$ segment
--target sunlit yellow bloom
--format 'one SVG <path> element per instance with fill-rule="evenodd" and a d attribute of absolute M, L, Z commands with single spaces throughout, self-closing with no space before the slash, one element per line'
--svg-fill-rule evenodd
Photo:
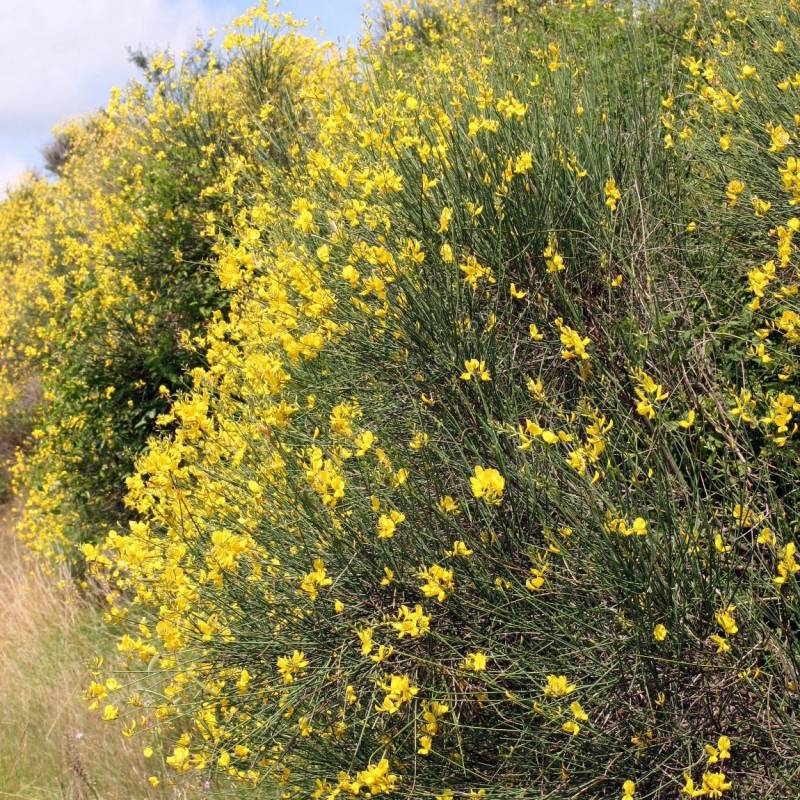
<path fill-rule="evenodd" d="M 545 696 L 557 698 L 558 697 L 564 697 L 575 691 L 577 687 L 576 684 L 569 684 L 566 676 L 550 674 L 546 676 L 547 683 L 543 691 Z"/>
<path fill-rule="evenodd" d="M 634 781 L 630 780 L 627 780 L 623 783 L 621 800 L 632 800 L 635 796 L 635 791 L 636 787 Z"/>
<path fill-rule="evenodd" d="M 482 672 L 486 670 L 487 664 L 487 658 L 486 654 L 479 651 L 468 653 L 464 661 L 464 668 L 469 671 L 476 672 Z"/>
<path fill-rule="evenodd" d="M 490 381 L 491 377 L 484 361 L 473 358 L 464 361 L 464 371 L 460 376 L 462 380 L 469 381 L 474 377 L 478 378 L 482 381 Z"/>
<path fill-rule="evenodd" d="M 609 178 L 604 185 L 605 203 L 612 213 L 616 211 L 618 202 L 621 198 L 621 194 L 614 178 Z"/>
<path fill-rule="evenodd" d="M 308 666 L 309 663 L 302 651 L 294 650 L 291 656 L 282 656 L 277 658 L 277 667 L 282 677 L 285 684 L 290 684 L 294 683 L 295 679 L 302 674 Z"/>
<path fill-rule="evenodd" d="M 704 748 L 708 758 L 708 764 L 711 765 L 730 758 L 731 743 L 729 737 L 723 735 L 718 738 L 717 746 L 706 744 Z"/>
<path fill-rule="evenodd" d="M 453 574 L 453 570 L 441 567 L 440 565 L 433 565 L 429 568 L 425 568 L 420 571 L 419 577 L 425 581 L 420 588 L 423 593 L 426 597 L 433 598 L 441 603 L 451 594 L 454 588 Z"/>
<path fill-rule="evenodd" d="M 470 479 L 470 484 L 473 495 L 476 499 L 481 499 L 488 504 L 493 505 L 497 505 L 501 502 L 505 486 L 505 480 L 501 474 L 495 468 L 485 468 L 479 465 L 474 468 L 474 474 Z"/>
<path fill-rule="evenodd" d="M 733 611 L 735 610 L 735 606 L 729 604 L 726 608 L 715 613 L 715 618 L 718 624 L 728 636 L 735 635 L 739 630 L 737 623 L 733 616 Z"/>

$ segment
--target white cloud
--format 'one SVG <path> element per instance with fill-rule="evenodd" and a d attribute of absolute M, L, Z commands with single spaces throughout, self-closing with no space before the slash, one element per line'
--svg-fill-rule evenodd
<path fill-rule="evenodd" d="M 12 187 L 19 180 L 26 170 L 26 165 L 24 161 L 16 156 L 0 153 L 0 201 L 5 195 L 7 189 Z"/>
<path fill-rule="evenodd" d="M 34 134 L 68 116 L 85 112 L 103 103 L 111 86 L 124 81 L 133 73 L 127 59 L 126 46 L 155 45 L 183 48 L 191 41 L 195 32 L 211 25 L 211 15 L 201 0 L 2 0 L 4 10 L 0 41 L 0 136 L 17 136 Z"/>

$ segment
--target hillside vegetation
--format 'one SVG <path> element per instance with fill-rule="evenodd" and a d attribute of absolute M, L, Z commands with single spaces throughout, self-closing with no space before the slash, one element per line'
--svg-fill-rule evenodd
<path fill-rule="evenodd" d="M 800 227 L 800 7 L 795 0 L 635 3 L 422 0 L 387 4 L 355 49 L 321 45 L 263 4 L 233 23 L 219 49 L 204 40 L 180 64 L 163 54 L 147 59 L 142 81 L 114 94 L 107 110 L 64 130 L 68 151 L 56 181 L 32 178 L 0 205 L 0 403 L 32 430 L 13 470 L 24 502 L 19 534 L 54 572 L 67 569 L 117 638 L 116 651 L 82 688 L 91 710 L 158 765 L 140 791 L 238 792 L 277 798 L 624 798 L 790 798 L 800 784 L 800 603 L 798 541 L 800 303 L 795 237 Z M 19 399 L 33 379 L 42 391 L 34 411 Z"/>
<path fill-rule="evenodd" d="M 142 790 L 151 771 L 137 743 L 123 736 L 109 736 L 104 722 L 88 709 L 79 689 L 89 678 L 89 672 L 114 652 L 113 639 L 103 623 L 101 612 L 67 580 L 53 580 L 53 574 L 32 563 L 22 544 L 11 535 L 15 509 L 0 509 L 0 601 L 4 610 L 0 623 L 0 691 L 5 699 L 0 728 L 0 797 L 30 800 L 80 800 L 101 797 L 105 800 L 124 800 L 145 796 Z M 163 765 L 154 769 L 161 775 L 166 769 Z"/>

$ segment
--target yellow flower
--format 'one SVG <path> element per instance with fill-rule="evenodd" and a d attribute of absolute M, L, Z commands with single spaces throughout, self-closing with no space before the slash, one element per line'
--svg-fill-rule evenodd
<path fill-rule="evenodd" d="M 545 400 L 546 396 L 543 381 L 540 379 L 529 378 L 526 383 L 526 388 L 537 401 L 542 402 Z"/>
<path fill-rule="evenodd" d="M 440 498 L 437 505 L 441 512 L 447 514 L 456 515 L 460 513 L 460 509 L 457 503 L 451 495 L 447 495 Z"/>
<path fill-rule="evenodd" d="M 310 736 L 313 731 L 313 727 L 306 716 L 302 716 L 298 721 L 298 729 L 300 730 L 301 736 L 306 737 Z"/>
<path fill-rule="evenodd" d="M 622 789 L 623 793 L 620 800 L 632 800 L 635 795 L 635 785 L 634 781 L 630 780 L 624 781 Z"/>
<path fill-rule="evenodd" d="M 661 402 L 669 397 L 669 393 L 663 390 L 663 386 L 655 381 L 652 377 L 648 375 L 642 370 L 637 370 L 631 375 L 636 381 L 637 385 L 634 391 L 638 401 L 636 409 L 638 414 L 649 419 L 654 419 L 656 415 L 656 403 Z"/>
<path fill-rule="evenodd" d="M 380 644 L 376 652 L 370 656 L 370 660 L 376 663 L 382 663 L 394 654 L 394 648 L 392 645 Z"/>
<path fill-rule="evenodd" d="M 166 763 L 177 771 L 186 771 L 189 767 L 189 760 L 190 752 L 185 746 L 175 746 L 172 754 L 166 758 Z"/>
<path fill-rule="evenodd" d="M 477 465 L 474 469 L 474 474 L 470 479 L 470 483 L 473 496 L 477 499 L 483 499 L 488 505 L 499 505 L 502 498 L 505 486 L 505 480 L 501 474 L 494 468 L 487 468 Z"/>
<path fill-rule="evenodd" d="M 733 616 L 733 611 L 735 610 L 735 606 L 729 604 L 726 608 L 716 612 L 715 619 L 719 625 L 728 636 L 735 635 L 739 630 L 736 621 Z"/>
<path fill-rule="evenodd" d="M 689 774 L 684 774 L 684 785 L 681 790 L 681 793 L 686 795 L 691 798 L 701 797 L 706 793 L 701 789 L 695 789 L 695 785 L 693 780 Z"/>
<path fill-rule="evenodd" d="M 497 283 L 491 268 L 480 264 L 473 256 L 469 256 L 459 266 L 460 271 L 464 273 L 464 278 L 470 287 L 474 290 L 476 290 L 480 281 L 484 280 L 489 284 Z"/>
<path fill-rule="evenodd" d="M 111 704 L 106 704 L 103 709 L 102 718 L 103 720 L 108 722 L 116 720 L 119 716 L 119 709 L 115 706 Z"/>
<path fill-rule="evenodd" d="M 376 706 L 376 710 L 381 713 L 386 713 L 392 715 L 398 712 L 402 706 L 409 702 L 417 695 L 419 691 L 418 687 L 412 685 L 408 675 L 390 675 L 388 683 L 384 682 L 379 685 L 387 693 L 380 705 Z"/>
<path fill-rule="evenodd" d="M 570 694 L 576 690 L 576 685 L 568 683 L 568 678 L 564 675 L 558 675 L 550 674 L 546 676 L 547 683 L 543 691 L 544 695 L 550 697 L 564 697 Z"/>
<path fill-rule="evenodd" d="M 589 355 L 586 349 L 592 341 L 587 337 L 581 337 L 579 333 L 571 327 L 564 325 L 561 318 L 558 318 L 553 322 L 560 332 L 560 341 L 564 348 L 561 353 L 563 360 L 569 360 L 574 359 L 585 360 L 589 360 Z"/>
<path fill-rule="evenodd" d="M 764 200 L 754 195 L 751 199 L 754 209 L 754 213 L 756 217 L 763 217 L 770 210 L 772 205 L 771 202 Z"/>
<path fill-rule="evenodd" d="M 291 656 L 282 656 L 277 658 L 277 667 L 282 676 L 283 680 L 285 684 L 290 684 L 294 682 L 296 676 L 300 675 L 309 664 L 303 652 L 294 650 Z"/>
<path fill-rule="evenodd" d="M 779 553 L 780 559 L 777 565 L 777 570 L 778 574 L 772 581 L 777 587 L 781 587 L 791 577 L 800 571 L 800 565 L 796 558 L 797 546 L 795 542 L 787 542 L 785 546 Z"/>
<path fill-rule="evenodd" d="M 781 123 L 776 126 L 770 123 L 766 126 L 770 134 L 771 144 L 768 151 L 775 153 L 782 152 L 791 142 L 791 136 Z"/>
<path fill-rule="evenodd" d="M 419 576 L 426 582 L 421 586 L 421 590 L 426 597 L 435 598 L 438 602 L 442 602 L 447 598 L 454 588 L 453 574 L 453 570 L 444 568 L 439 565 L 433 565 L 429 568 L 425 568 L 420 571 Z"/>
<path fill-rule="evenodd" d="M 316 253 L 317 257 L 321 263 L 326 264 L 330 261 L 330 248 L 327 244 L 323 244 L 317 248 Z"/>
<path fill-rule="evenodd" d="M 341 276 L 345 281 L 349 283 L 351 287 L 355 288 L 360 278 L 360 273 L 351 265 L 347 265 L 342 269 Z"/>
<path fill-rule="evenodd" d="M 588 721 L 589 717 L 583 709 L 581 705 L 578 701 L 573 701 L 569 706 L 572 713 L 576 720 L 581 721 Z"/>
<path fill-rule="evenodd" d="M 678 427 L 685 429 L 692 427 L 695 421 L 696 417 L 696 412 L 691 408 L 687 413 L 686 417 L 682 419 L 677 422 Z"/>
<path fill-rule="evenodd" d="M 464 669 L 474 672 L 482 672 L 486 670 L 487 662 L 487 656 L 483 652 L 477 651 L 476 652 L 468 653 L 464 661 Z"/>
<path fill-rule="evenodd" d="M 472 358 L 464 361 L 464 366 L 465 370 L 460 376 L 462 380 L 468 381 L 477 376 L 481 381 L 492 381 L 488 370 L 487 370 L 485 361 Z"/>
<path fill-rule="evenodd" d="M 318 589 L 332 585 L 332 579 L 327 576 L 325 565 L 322 559 L 315 559 L 313 563 L 313 571 L 305 575 L 302 580 L 300 585 L 302 590 L 310 595 L 311 601 L 316 601 L 318 594 Z"/>
<path fill-rule="evenodd" d="M 237 689 L 240 694 L 245 693 L 250 682 L 252 677 L 246 668 L 243 668 L 240 674 L 239 678 L 237 682 Z"/>
<path fill-rule="evenodd" d="M 440 217 L 438 231 L 440 233 L 445 233 L 448 231 L 453 215 L 452 209 L 448 207 L 444 207 L 441 212 Z"/>
<path fill-rule="evenodd" d="M 710 638 L 713 643 L 717 645 L 717 653 L 720 654 L 730 652 L 731 648 L 730 644 L 725 638 L 720 636 L 717 634 L 713 634 Z"/>
<path fill-rule="evenodd" d="M 357 629 L 356 633 L 361 643 L 361 652 L 362 656 L 368 656 L 374 648 L 373 637 L 374 632 L 372 628 L 368 627 L 361 629 Z"/>
<path fill-rule="evenodd" d="M 528 106 L 516 99 L 509 90 L 503 99 L 498 100 L 496 107 L 498 112 L 508 119 L 515 117 L 519 119 L 523 118 L 527 112 Z"/>
<path fill-rule="evenodd" d="M 604 185 L 605 203 L 612 213 L 616 211 L 618 202 L 621 198 L 621 194 L 614 178 L 609 178 Z"/>
<path fill-rule="evenodd" d="M 356 436 L 354 443 L 357 449 L 355 454 L 359 457 L 363 456 L 371 449 L 377 439 L 371 430 L 365 430 Z"/>
<path fill-rule="evenodd" d="M 551 234 L 549 238 L 548 243 L 543 252 L 543 257 L 545 261 L 546 269 L 547 273 L 555 273 L 563 271 L 565 267 L 563 256 L 558 251 L 554 235 Z"/>
<path fill-rule="evenodd" d="M 668 634 L 667 628 L 663 624 L 659 624 L 655 625 L 653 631 L 653 636 L 656 641 L 660 642 L 665 640 Z"/>
<path fill-rule="evenodd" d="M 404 514 L 393 509 L 389 514 L 382 514 L 379 519 L 377 527 L 377 534 L 379 538 L 389 539 L 393 537 L 396 531 L 396 526 L 405 521 L 406 518 Z"/>
<path fill-rule="evenodd" d="M 466 558 L 473 555 L 474 551 L 467 546 L 466 543 L 461 540 L 455 540 L 452 544 L 451 549 L 445 552 L 446 557 L 450 558 L 457 557 L 462 557 Z"/>
<path fill-rule="evenodd" d="M 758 74 L 757 68 L 751 65 L 745 64 L 741 67 L 739 74 L 739 78 L 742 80 L 747 80 L 759 77 Z"/>
<path fill-rule="evenodd" d="M 718 738 L 717 747 L 706 743 L 704 748 L 708 758 L 708 764 L 711 765 L 730 758 L 730 753 L 731 743 L 729 737 L 723 735 Z"/>
<path fill-rule="evenodd" d="M 525 586 L 530 591 L 537 591 L 541 589 L 545 582 L 545 574 L 547 570 L 547 565 L 544 561 L 542 567 L 531 567 L 530 572 L 531 573 L 530 577 L 526 579 Z"/>
<path fill-rule="evenodd" d="M 726 195 L 729 207 L 733 207 L 737 204 L 739 197 L 743 192 L 745 188 L 744 183 L 737 179 L 733 179 L 727 184 L 726 191 Z"/>
<path fill-rule="evenodd" d="M 719 772 L 717 773 L 704 773 L 703 777 L 702 790 L 707 796 L 713 800 L 717 800 L 723 797 L 723 792 L 733 789 L 732 782 L 727 781 L 724 773 Z"/>
<path fill-rule="evenodd" d="M 416 604 L 413 610 L 402 604 L 397 613 L 397 620 L 391 623 L 398 635 L 399 640 L 408 635 L 411 638 L 419 638 L 424 636 L 429 631 L 430 623 L 430 616 L 425 614 L 421 605 Z"/>
<path fill-rule="evenodd" d="M 533 167 L 533 156 L 529 151 L 520 153 L 515 160 L 513 166 L 513 170 L 515 174 L 524 175 Z"/>
<path fill-rule="evenodd" d="M 393 570 L 389 567 L 385 566 L 383 570 L 384 574 L 380 582 L 380 585 L 385 587 L 390 585 L 394 581 L 395 575 Z"/>
<path fill-rule="evenodd" d="M 720 554 L 724 554 L 728 553 L 732 551 L 732 545 L 726 545 L 722 536 L 720 533 L 716 533 L 714 541 L 715 551 Z"/>
<path fill-rule="evenodd" d="M 409 447 L 414 450 L 419 450 L 425 447 L 429 440 L 429 435 L 423 431 L 417 431 L 409 442 Z"/>
<path fill-rule="evenodd" d="M 566 733 L 575 736 L 579 733 L 580 729 L 579 725 L 576 721 L 572 720 L 568 720 L 562 724 L 562 730 Z"/>
<path fill-rule="evenodd" d="M 774 532 L 768 527 L 764 527 L 759 533 L 757 539 L 757 544 L 773 547 L 777 544 L 777 538 Z"/>
<path fill-rule="evenodd" d="M 395 791 L 399 780 L 398 776 L 390 772 L 390 764 L 388 759 L 384 757 L 375 765 L 370 764 L 366 769 L 357 773 L 355 782 L 352 785 L 364 787 L 367 791 L 369 795 L 373 797 L 382 794 L 389 794 Z"/>

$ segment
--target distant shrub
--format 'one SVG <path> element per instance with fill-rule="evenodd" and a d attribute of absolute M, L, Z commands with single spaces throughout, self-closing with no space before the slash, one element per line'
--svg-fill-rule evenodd
<path fill-rule="evenodd" d="M 18 481 L 27 498 L 20 530 L 31 545 L 56 558 L 75 559 L 74 543 L 101 537 L 110 525 L 123 524 L 129 515 L 123 503 L 124 480 L 176 391 L 185 386 L 185 373 L 204 362 L 198 344 L 211 317 L 224 311 L 228 298 L 210 264 L 226 252 L 228 261 L 246 266 L 252 259 L 235 232 L 239 226 L 258 234 L 234 193 L 244 153 L 255 147 L 278 170 L 307 132 L 297 87 L 309 65 L 287 45 L 278 51 L 255 29 L 242 29 L 223 63 L 203 41 L 180 67 L 163 53 L 144 60 L 145 80 L 115 94 L 107 108 L 88 121 L 63 129 L 59 140 L 69 144 L 69 157 L 59 161 L 57 182 L 35 181 L 3 204 L 10 234 L 22 254 L 2 266 L 12 283 L 7 292 L 13 311 L 1 336 L 11 352 L 1 392 L 10 392 L 30 369 L 40 374 L 44 396 L 34 443 L 18 466 Z M 33 193 L 41 207 L 27 210 L 27 228 L 14 232 L 12 224 L 25 193 Z M 271 187 L 266 184 L 242 190 L 250 201 Z M 269 208 L 252 211 L 259 227 L 269 222 Z"/>

